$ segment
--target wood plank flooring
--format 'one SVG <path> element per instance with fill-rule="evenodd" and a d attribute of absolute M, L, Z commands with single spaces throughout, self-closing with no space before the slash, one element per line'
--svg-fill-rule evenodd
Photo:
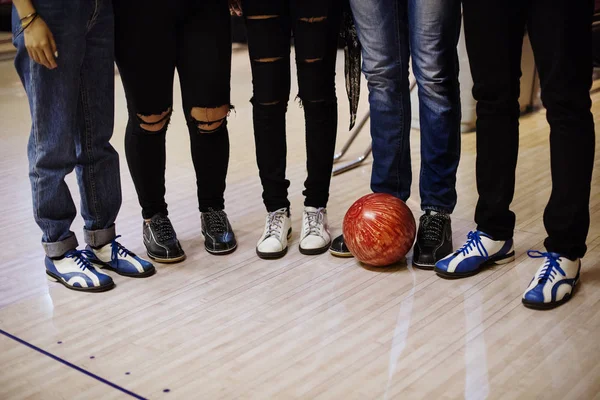
<path fill-rule="evenodd" d="M 115 276 L 117 289 L 103 294 L 81 294 L 46 281 L 39 231 L 32 218 L 26 154 L 29 120 L 26 98 L 10 62 L 0 62 L 0 243 L 4 244 L 0 264 L 0 329 L 144 398 L 169 399 L 585 399 L 600 398 L 600 156 L 596 157 L 591 203 L 592 221 L 588 242 L 589 251 L 583 262 L 582 283 L 571 302 L 551 312 L 536 312 L 522 307 L 519 297 L 539 265 L 524 254 L 529 248 L 541 248 L 545 235 L 541 217 L 550 192 L 548 129 L 543 110 L 523 117 L 514 211 L 517 215 L 516 260 L 467 279 L 447 282 L 430 272 L 413 269 L 409 263 L 386 269 L 365 269 L 352 259 L 301 255 L 298 250 L 305 162 L 303 111 L 291 100 L 288 117 L 288 170 L 294 234 L 288 255 L 277 261 L 259 260 L 254 251 L 265 217 L 254 153 L 250 107 L 251 85 L 247 52 L 234 51 L 232 80 L 234 112 L 230 119 L 231 159 L 225 205 L 240 244 L 237 252 L 225 257 L 210 256 L 203 250 L 187 130 L 182 116 L 179 85 L 175 85 L 174 117 L 168 135 L 167 197 L 171 218 L 189 258 L 178 265 L 159 265 L 156 277 L 138 280 Z M 0 334 L 0 399 L 126 399 L 129 395 Z M 123 206 L 116 226 L 124 244 L 142 255 L 140 211 L 122 149 L 126 118 L 125 98 L 118 80 L 114 145 L 122 156 Z M 457 246 L 474 226 L 472 219 L 477 196 L 474 177 L 475 135 L 464 134 L 458 180 L 459 203 L 453 217 L 454 241 Z M 338 235 L 345 210 L 358 197 L 368 192 L 371 166 L 369 161 L 364 166 L 333 178 L 328 212 L 333 234 Z M 419 133 L 412 131 L 413 196 L 408 203 L 417 218 L 420 214 L 418 193 Z M 338 147 L 345 141 L 348 109 L 341 80 L 344 63 L 338 62 L 338 94 L 340 105 L 340 128 Z M 367 132 L 362 133 L 348 159 L 358 155 L 369 141 Z M 595 122 L 600 124 L 600 93 L 593 94 Z M 74 177 L 67 177 L 76 203 L 80 202 Z M 73 229 L 82 241 L 82 219 L 76 218 Z M 361 111 L 365 112 L 367 91 L 364 87 Z"/>

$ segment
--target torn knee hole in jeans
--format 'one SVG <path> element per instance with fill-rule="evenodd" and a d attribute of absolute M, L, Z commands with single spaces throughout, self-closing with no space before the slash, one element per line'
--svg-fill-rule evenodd
<path fill-rule="evenodd" d="M 313 58 L 311 59 L 304 59 L 303 62 L 306 63 L 314 63 L 320 61 L 324 60 L 322 59 L 324 58 Z"/>
<path fill-rule="evenodd" d="M 203 134 L 217 132 L 222 128 L 233 107 L 229 104 L 216 107 L 193 107 L 190 114 L 191 121 L 197 128 L 199 133 Z"/>
<path fill-rule="evenodd" d="M 172 108 L 170 106 L 167 110 L 159 114 L 136 114 L 139 123 L 142 130 L 148 133 L 158 133 L 166 129 L 171 117 L 172 112 Z"/>
<path fill-rule="evenodd" d="M 263 58 L 253 59 L 254 62 L 261 63 L 268 63 L 275 62 L 283 59 L 281 58 L 283 57 L 272 57 L 268 58 Z"/>
<path fill-rule="evenodd" d="M 336 103 L 335 102 L 335 100 L 331 99 L 325 99 L 327 98 L 312 100 L 302 99 L 298 94 L 295 99 L 298 103 L 301 108 L 305 105 L 308 104 L 323 104 L 323 105 Z"/>
<path fill-rule="evenodd" d="M 287 100 L 285 99 L 275 100 L 269 101 L 268 99 L 265 101 L 258 101 L 255 96 L 250 99 L 251 104 L 255 106 L 276 106 L 284 103 L 287 108 Z"/>
<path fill-rule="evenodd" d="M 251 16 L 247 16 L 246 18 L 249 20 L 261 20 L 277 18 L 280 16 L 278 15 L 255 15 Z"/>
<path fill-rule="evenodd" d="M 325 16 L 321 16 L 323 17 L 303 17 L 298 19 L 301 21 L 311 23 L 322 22 L 326 20 L 328 18 Z"/>

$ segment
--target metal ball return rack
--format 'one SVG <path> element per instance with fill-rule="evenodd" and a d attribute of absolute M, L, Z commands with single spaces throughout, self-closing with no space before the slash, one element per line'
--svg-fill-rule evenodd
<path fill-rule="evenodd" d="M 347 152 L 356 138 L 360 133 L 369 119 L 370 119 L 370 113 L 368 110 L 361 119 L 357 123 L 350 133 L 349 137 L 339 152 L 335 154 L 333 160 L 334 164 L 339 162 Z M 332 175 L 335 176 L 360 166 L 370 155 L 372 151 L 372 144 L 370 143 L 360 156 L 353 160 L 340 165 L 333 168 Z M 411 75 L 409 82 L 409 90 L 412 91 L 416 85 L 416 79 Z"/>

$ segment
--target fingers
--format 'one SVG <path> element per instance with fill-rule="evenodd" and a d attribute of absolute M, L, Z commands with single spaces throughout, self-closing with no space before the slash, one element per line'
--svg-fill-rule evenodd
<path fill-rule="evenodd" d="M 38 64 L 42 64 L 40 59 L 38 53 L 37 49 L 33 48 L 29 49 L 28 48 L 30 56 L 34 62 L 35 62 Z"/>
<path fill-rule="evenodd" d="M 239 17 L 243 15 L 242 14 L 241 4 L 240 0 L 230 0 L 229 3 L 230 13 L 231 15 L 235 15 Z"/>
<path fill-rule="evenodd" d="M 55 58 L 55 44 L 53 48 L 50 42 L 45 42 L 39 46 L 27 48 L 27 50 L 32 60 L 39 64 L 44 66 L 49 69 L 56 69 L 57 65 Z"/>
<path fill-rule="evenodd" d="M 58 57 L 58 53 L 56 43 L 52 34 L 53 33 L 50 33 L 49 38 L 51 50 L 54 57 Z"/>
<path fill-rule="evenodd" d="M 237 16 L 240 17 L 243 15 L 241 5 L 241 4 L 238 0 L 234 6 L 234 11 Z"/>
<path fill-rule="evenodd" d="M 37 20 L 33 20 L 25 26 L 25 45 L 31 59 L 35 62 L 49 69 L 53 69 L 57 68 L 56 57 L 57 46 L 51 31 L 42 19 L 38 18 Z"/>
<path fill-rule="evenodd" d="M 53 69 L 51 62 L 47 59 L 45 52 L 45 50 L 42 46 L 42 48 L 35 49 L 35 50 L 37 61 L 35 61 L 49 69 Z"/>
<path fill-rule="evenodd" d="M 54 51 L 52 50 L 50 42 L 49 44 L 45 46 L 41 49 L 45 60 L 46 61 L 43 65 L 50 69 L 53 69 L 57 67 L 54 55 Z"/>

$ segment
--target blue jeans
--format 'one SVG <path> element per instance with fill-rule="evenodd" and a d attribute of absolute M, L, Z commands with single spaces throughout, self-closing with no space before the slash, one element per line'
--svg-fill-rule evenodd
<path fill-rule="evenodd" d="M 414 74 L 418 85 L 421 134 L 421 155 L 420 192 L 422 209 L 451 213 L 456 205 L 456 175 L 460 154 L 460 124 L 461 114 L 458 75 L 459 69 L 456 49 L 460 30 L 460 0 L 350 0 L 359 38 L 363 48 L 363 71 L 368 81 L 374 163 L 372 171 L 371 188 L 374 192 L 389 193 L 405 201 L 409 198 L 412 178 L 410 150 L 410 130 L 409 53 L 412 57 Z"/>
<path fill-rule="evenodd" d="M 15 64 L 29 99 L 32 123 L 28 148 L 34 217 L 43 233 L 42 243 L 48 257 L 57 257 L 78 246 L 77 240 L 70 228 L 76 213 L 76 208 L 64 177 L 75 169 L 81 196 L 81 212 L 85 222 L 84 239 L 91 246 L 101 246 L 110 242 L 115 236 L 114 223 L 121 205 L 121 193 L 118 155 L 109 142 L 113 132 L 114 112 L 114 86 L 113 25 L 112 4 L 110 0 L 34 0 L 35 9 L 52 31 L 57 45 L 57 69 L 50 70 L 36 63 L 28 56 L 23 35 L 15 38 L 14 44 L 17 49 Z M 13 27 L 19 27 L 19 17 L 13 9 Z"/>

